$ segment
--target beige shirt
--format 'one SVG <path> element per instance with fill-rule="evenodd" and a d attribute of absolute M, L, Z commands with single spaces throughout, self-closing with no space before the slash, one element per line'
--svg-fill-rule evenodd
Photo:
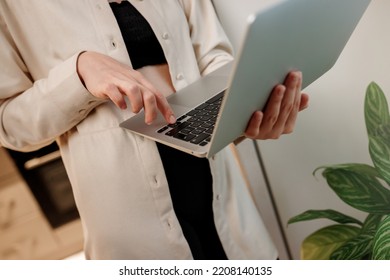
<path fill-rule="evenodd" d="M 84 50 L 92 50 L 106 54 L 124 63 L 131 65 L 119 28 L 107 0 L 48 1 L 38 0 L 1 0 L 0 5 L 0 112 L 0 141 L 3 146 L 22 151 L 30 151 L 57 140 L 71 182 L 84 229 L 86 257 L 94 259 L 192 259 L 191 253 L 174 212 L 164 171 L 155 143 L 119 128 L 118 124 L 133 114 L 128 110 L 118 110 L 113 103 L 99 100 L 91 95 L 81 83 L 76 71 L 77 56 Z M 171 79 L 175 90 L 180 89 L 232 59 L 230 45 L 217 19 L 211 3 L 207 0 L 130 0 L 149 22 L 162 47 L 169 66 Z M 276 259 L 277 253 L 236 164 L 229 149 L 225 149 L 209 161 L 213 176 L 213 208 L 217 230 L 226 253 L 230 259 Z"/>

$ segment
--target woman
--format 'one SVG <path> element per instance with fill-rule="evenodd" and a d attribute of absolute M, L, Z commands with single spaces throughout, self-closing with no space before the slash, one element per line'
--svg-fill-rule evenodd
<path fill-rule="evenodd" d="M 231 47 L 219 23 L 209 0 L 126 1 L 110 4 L 105 0 L 89 0 L 77 1 L 5 0 L 0 3 L 1 50 L 0 57 L 4 66 L 0 71 L 0 140 L 2 145 L 15 150 L 30 151 L 57 140 L 71 182 L 84 230 L 86 258 L 95 259 L 275 259 L 277 254 L 247 189 L 230 158 L 229 150 L 225 149 L 209 161 L 192 158 L 121 129 L 118 124 L 144 108 L 147 123 L 152 123 L 158 113 L 162 113 L 168 123 L 175 123 L 175 116 L 164 97 L 216 69 L 232 59 Z M 265 112 L 255 112 L 247 127 L 246 136 L 255 139 L 273 139 L 293 130 L 298 111 L 307 106 L 307 96 L 301 93 L 301 73 L 294 72 L 289 74 L 284 85 L 275 86 Z M 199 176 L 183 183 L 182 165 L 193 167 Z"/>

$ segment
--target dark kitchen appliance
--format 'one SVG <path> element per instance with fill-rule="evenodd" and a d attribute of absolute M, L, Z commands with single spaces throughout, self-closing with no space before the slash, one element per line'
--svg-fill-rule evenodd
<path fill-rule="evenodd" d="M 70 182 L 66 173 L 65 168 L 60 155 L 59 149 L 56 143 L 55 143 L 36 151 L 27 153 L 19 152 L 7 149 L 8 153 L 12 158 L 22 176 L 31 190 L 44 214 L 53 228 L 56 228 L 79 217 L 75 203 Z"/>

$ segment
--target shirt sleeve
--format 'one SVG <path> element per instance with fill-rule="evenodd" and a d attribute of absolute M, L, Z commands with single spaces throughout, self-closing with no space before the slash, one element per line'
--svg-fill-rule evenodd
<path fill-rule="evenodd" d="M 0 144 L 11 149 L 23 151 L 29 151 L 40 148 L 54 141 L 55 138 L 69 130 L 86 117 L 88 113 L 102 101 L 91 95 L 84 87 L 77 73 L 77 59 L 79 54 L 74 55 L 49 71 L 47 78 L 34 81 L 20 55 L 5 24 L 0 19 L 0 60 L 2 65 L 0 72 Z"/>
<path fill-rule="evenodd" d="M 191 38 L 201 75 L 205 75 L 213 71 L 229 61 L 233 60 L 233 51 L 232 46 L 219 21 L 213 6 L 210 0 L 180 0 L 186 15 L 189 25 Z"/>

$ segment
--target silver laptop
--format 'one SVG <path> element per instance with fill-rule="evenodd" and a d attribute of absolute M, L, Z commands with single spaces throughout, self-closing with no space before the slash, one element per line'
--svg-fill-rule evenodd
<path fill-rule="evenodd" d="M 297 69 L 303 72 L 303 87 L 306 87 L 330 69 L 335 63 L 371 0 L 286 0 L 251 15 L 247 19 L 246 32 L 237 55 L 235 61 L 227 64 L 185 88 L 171 95 L 168 100 L 178 120 L 175 125 L 167 125 L 161 113 L 151 126 L 145 124 L 143 111 L 135 116 L 121 123 L 120 126 L 133 132 L 161 143 L 199 157 L 211 157 L 243 134 L 252 115 L 256 110 L 263 109 L 270 93 L 275 85 L 283 82 L 288 72 Z"/>

